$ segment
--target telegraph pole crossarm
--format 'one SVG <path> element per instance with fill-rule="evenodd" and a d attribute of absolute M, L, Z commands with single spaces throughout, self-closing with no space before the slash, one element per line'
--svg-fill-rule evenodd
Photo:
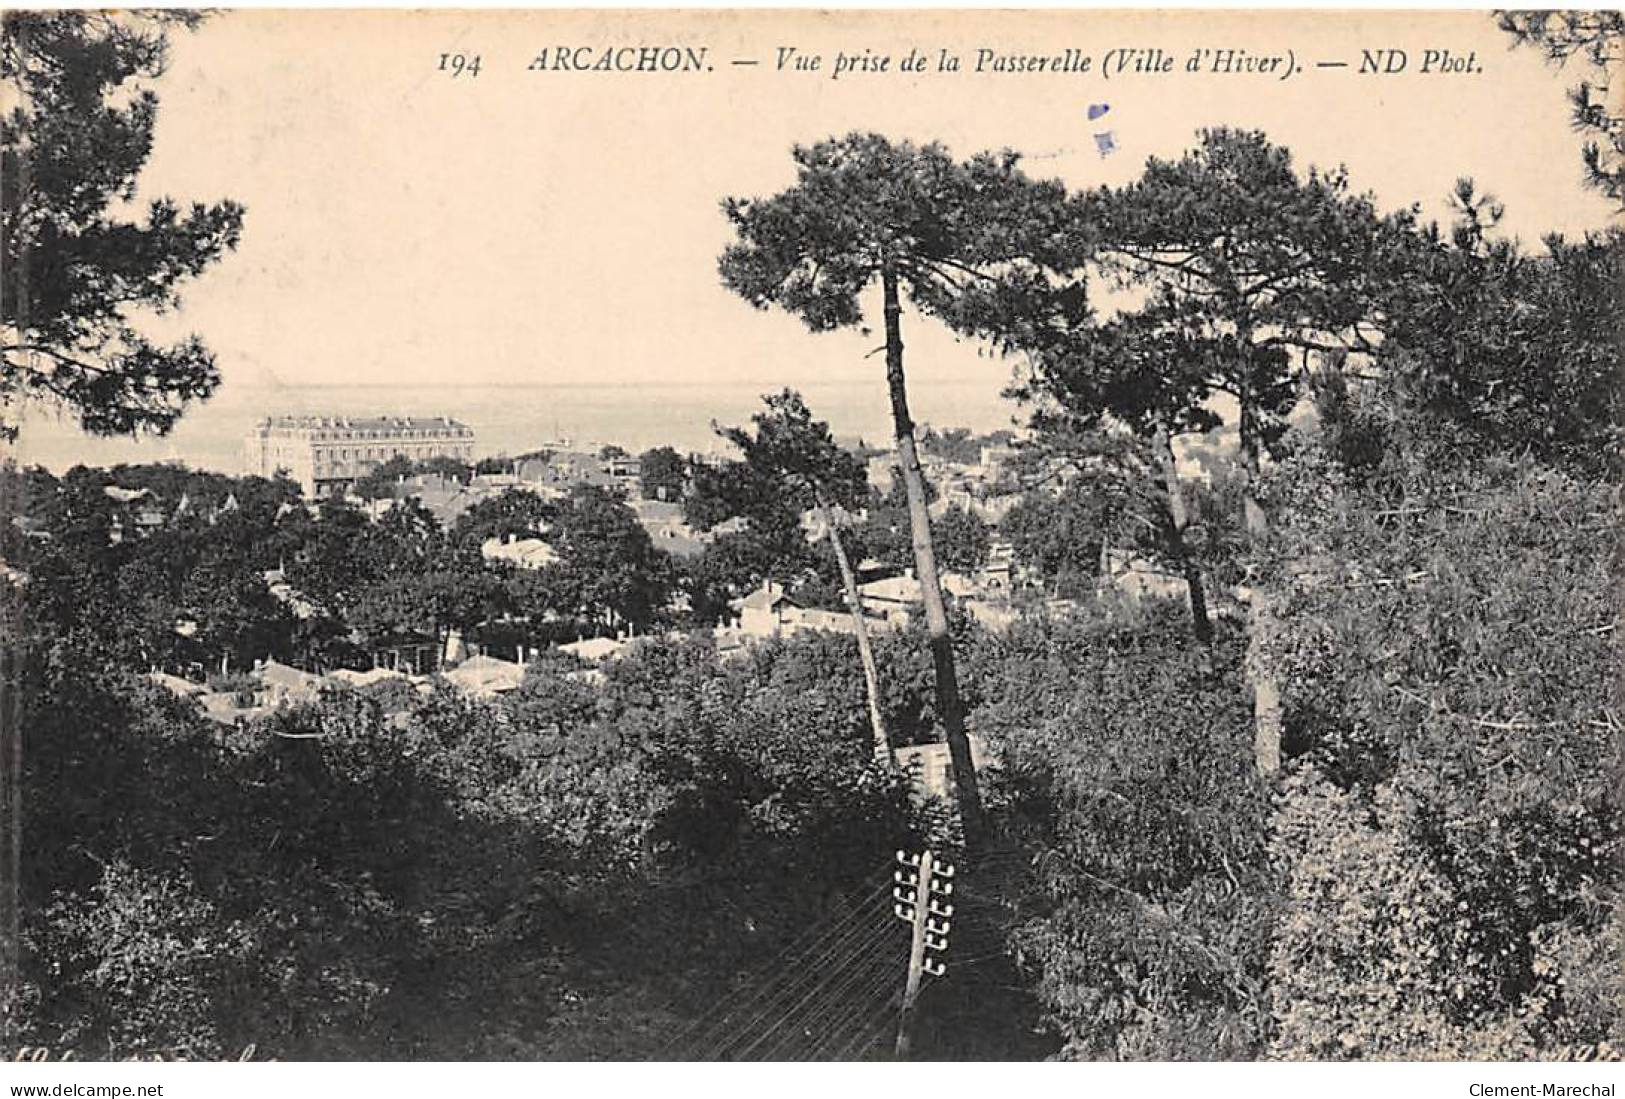
<path fill-rule="evenodd" d="M 896 857 L 901 865 L 894 875 L 896 880 L 894 914 L 911 925 L 912 937 L 908 972 L 904 992 L 895 1050 L 897 1059 L 906 1059 L 909 1053 L 914 1009 L 924 975 L 943 976 L 947 969 L 940 959 L 927 956 L 926 951 L 946 952 L 953 906 L 944 899 L 952 893 L 954 867 L 936 862 L 929 849 L 916 857 L 899 850 Z"/>

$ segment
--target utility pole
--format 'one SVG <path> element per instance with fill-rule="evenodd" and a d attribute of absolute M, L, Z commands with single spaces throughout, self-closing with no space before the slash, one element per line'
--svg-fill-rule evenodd
<path fill-rule="evenodd" d="M 935 861 L 929 849 L 916 857 L 899 850 L 896 855 L 901 867 L 895 871 L 894 914 L 912 926 L 912 938 L 908 970 L 895 1048 L 896 1059 L 905 1060 L 909 1054 L 915 1004 L 924 975 L 943 976 L 946 968 L 942 961 L 926 956 L 927 950 L 939 953 L 946 950 L 953 906 L 942 899 L 952 894 L 954 867 Z"/>

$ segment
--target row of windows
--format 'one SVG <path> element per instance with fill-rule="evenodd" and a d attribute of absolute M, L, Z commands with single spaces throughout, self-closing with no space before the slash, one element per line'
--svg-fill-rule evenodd
<path fill-rule="evenodd" d="M 410 447 L 401 446 L 361 447 L 322 447 L 316 454 L 317 461 L 330 462 L 364 459 L 385 459 L 397 455 L 408 457 L 419 456 L 427 453 L 431 456 L 444 453 L 459 458 L 467 459 L 472 457 L 472 447 L 442 448 L 422 444 Z M 282 452 L 271 452 L 278 455 Z"/>
<path fill-rule="evenodd" d="M 327 452 L 317 457 L 315 465 L 336 467 L 357 461 L 381 461 L 398 455 L 404 457 L 438 457 L 442 452 L 425 455 L 403 454 L 399 449 L 383 448 L 342 448 Z M 471 460 L 471 451 L 462 450 L 448 456 L 464 460 Z"/>

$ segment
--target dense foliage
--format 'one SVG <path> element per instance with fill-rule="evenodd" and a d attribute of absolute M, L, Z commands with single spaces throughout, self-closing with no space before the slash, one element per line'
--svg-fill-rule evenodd
<path fill-rule="evenodd" d="M 151 151 L 159 101 L 149 84 L 166 68 L 168 26 L 196 24 L 198 13 L 6 12 L 0 32 L 0 79 L 14 94 L 0 122 L 0 246 L 5 274 L 0 280 L 0 399 L 8 406 L 21 400 L 46 400 L 68 409 L 89 433 L 167 432 L 190 402 L 210 396 L 220 380 L 213 355 L 197 335 L 164 347 L 140 333 L 142 318 L 175 307 L 181 284 L 206 270 L 239 242 L 244 212 L 235 201 L 183 206 L 167 196 L 150 200 L 140 221 L 121 220 L 116 213 L 135 198 L 137 177 Z"/>
<path fill-rule="evenodd" d="M 228 1055 L 251 1043 L 273 1057 L 653 1056 L 679 1020 L 786 943 L 806 914 L 806 898 L 836 893 L 881 852 L 910 841 L 901 786 L 872 764 L 858 678 L 830 673 L 853 662 L 812 645 L 764 648 L 745 663 L 720 666 L 703 647 L 649 643 L 595 691 L 539 666 L 520 690 L 498 702 L 476 702 L 443 689 L 415 699 L 394 719 L 368 693 L 343 690 L 225 734 L 159 691 L 85 660 L 35 660 L 27 721 L 28 789 L 63 796 L 30 798 L 26 904 L 33 1020 L 25 1039 L 94 1056 L 146 1050 L 197 1057 Z M 831 726 L 830 712 L 856 717 Z"/>
<path fill-rule="evenodd" d="M 1174 608 L 1152 606 L 1142 620 L 1080 619 L 1029 623 L 1000 645 L 975 722 L 1003 757 L 1011 827 L 1031 872 L 1020 897 L 1012 942 L 1071 1057 L 1223 1059 L 1256 1055 L 1268 1030 L 1267 984 L 1264 973 L 1277 886 L 1268 853 L 1269 791 L 1252 772 L 1245 733 L 1252 717 L 1240 671 L 1240 644 L 1232 632 L 1220 638 L 1211 657 L 1192 646 Z"/>
<path fill-rule="evenodd" d="M 1467 468 L 1408 461 L 1397 451 L 1381 476 L 1355 488 L 1312 448 L 1280 470 L 1272 489 L 1288 507 L 1274 552 L 1299 567 L 1274 569 L 1290 629 L 1277 639 L 1287 676 L 1288 745 L 1302 772 L 1287 789 L 1277 842 L 1292 879 L 1274 960 L 1280 1053 L 1293 1056 L 1464 1056 L 1619 1041 L 1617 1011 L 1596 1008 L 1598 989 L 1571 1004 L 1564 988 L 1605 978 L 1617 1003 L 1619 969 L 1599 964 L 1619 947 L 1620 733 L 1614 715 L 1618 505 L 1616 492 L 1520 462 L 1496 459 Z"/>
<path fill-rule="evenodd" d="M 1219 130 L 1124 187 L 1074 196 L 1021 175 L 1013 155 L 954 160 L 944 151 L 860 134 L 796 150 L 797 188 L 724 207 L 740 239 L 721 258 L 724 281 L 754 305 L 779 304 L 816 330 L 860 323 L 864 289 L 880 282 L 901 468 L 883 495 L 793 392 L 772 395 L 749 429 L 727 429 L 741 460 L 712 465 L 644 454 L 644 495 L 676 497 L 693 527 L 729 530 L 679 567 L 617 492 L 580 484 L 558 499 L 516 490 L 477 504 L 448 526 L 380 477 L 386 509 L 334 498 L 310 507 L 288 480 L 232 479 L 167 466 L 6 472 L 0 498 L 22 502 L 0 531 L 25 766 L 24 1040 L 102 1057 L 153 1049 L 198 1058 L 255 1048 L 274 1057 L 656 1057 L 724 1005 L 750 1001 L 758 975 L 812 922 L 838 926 L 872 896 L 886 928 L 891 850 L 931 843 L 960 861 L 954 952 L 923 1005 L 925 1050 L 1095 1058 L 1511 1058 L 1609 1055 L 1625 1041 L 1619 668 L 1619 233 L 1548 243 L 1538 256 L 1496 236 L 1496 205 L 1464 181 L 1450 229 L 1379 211 L 1339 171 L 1303 173 L 1261 134 Z M 954 329 L 1035 358 L 1024 493 L 995 528 L 961 506 L 935 507 L 907 415 L 898 320 L 901 294 Z M 431 677 L 321 690 L 221 721 L 162 670 L 254 697 L 251 663 L 272 655 L 311 671 L 369 667 L 379 650 L 415 638 L 442 652 L 452 636 L 537 647 L 517 688 L 482 696 Z M 871 640 L 818 631 L 719 649 L 733 600 L 769 577 L 839 607 L 847 554 L 921 566 L 927 621 Z M 1035 585 L 993 629 L 928 599 L 936 563 L 973 573 L 998 538 Z M 979 826 L 930 795 L 890 767 L 883 748 L 951 745 L 958 778 L 974 747 L 986 778 Z M 550 642 L 636 632 L 617 658 L 588 667 Z M 1117 584 L 1125 558 L 1183 581 L 1178 600 Z M 1279 708 L 1279 758 L 1266 767 L 1255 748 L 1266 679 Z M 1101 272 L 1136 301 L 1098 322 L 1084 276 Z M 523 569 L 485 552 L 515 539 L 545 538 L 553 557 Z M 954 431 L 924 434 L 926 456 L 964 462 L 978 440 Z M 884 1010 L 888 974 L 865 974 Z"/>
<path fill-rule="evenodd" d="M 24 526 L 6 525 L 5 559 L 30 577 L 17 593 L 30 628 L 56 640 L 90 645 L 134 670 L 229 672 L 270 657 L 315 671 L 372 667 L 371 654 L 411 639 L 440 647 L 455 630 L 466 643 L 541 645 L 560 638 L 651 627 L 671 613 L 674 567 L 620 497 L 606 489 L 581 485 L 556 503 L 517 489 L 469 507 L 448 530 L 413 497 L 397 500 L 375 520 L 346 498 L 329 498 L 308 509 L 294 483 L 193 472 L 171 466 L 123 466 L 110 470 L 73 469 L 59 479 L 37 469 L 4 471 L 0 490 L 26 507 Z M 518 568 L 481 554 L 487 540 L 537 536 L 545 528 L 557 557 L 542 569 Z M 283 579 L 291 590 L 275 595 L 267 575 Z"/>

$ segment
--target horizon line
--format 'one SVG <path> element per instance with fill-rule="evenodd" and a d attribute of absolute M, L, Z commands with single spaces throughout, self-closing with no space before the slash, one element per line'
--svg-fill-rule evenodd
<path fill-rule="evenodd" d="M 566 382 L 335 382 L 322 381 L 302 382 L 222 382 L 222 386 L 232 383 L 239 388 L 274 389 L 405 389 L 424 388 L 477 389 L 481 388 L 504 389 L 616 388 L 643 389 L 662 386 L 688 388 L 706 388 L 771 386 L 842 385 L 850 384 L 857 379 L 792 381 L 760 379 L 743 381 L 644 381 Z M 978 374 L 944 378 L 910 378 L 910 384 L 974 383 L 987 380 Z M 874 377 L 883 380 L 884 375 L 878 372 Z"/>

